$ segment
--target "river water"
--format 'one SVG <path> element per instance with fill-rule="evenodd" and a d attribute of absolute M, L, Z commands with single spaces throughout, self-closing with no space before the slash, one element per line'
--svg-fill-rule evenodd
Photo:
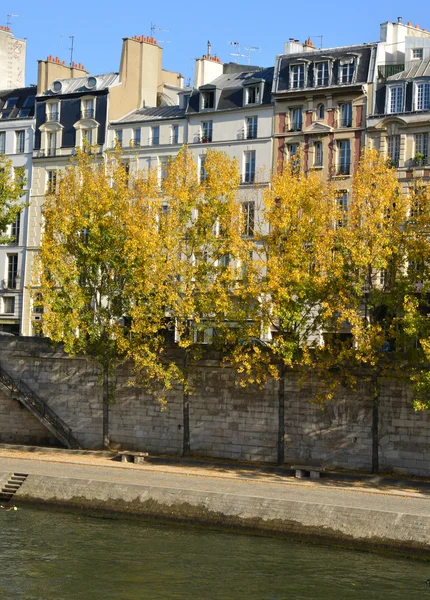
<path fill-rule="evenodd" d="M 14 512 L 0 511 L 0 600 L 285 600 L 328 600 L 369 599 L 409 600 L 430 598 L 430 586 L 425 584 L 430 575 L 430 562 L 317 546 L 290 540 L 230 533 L 188 526 L 156 524 L 142 520 L 117 519 L 59 511 L 23 507 Z"/>

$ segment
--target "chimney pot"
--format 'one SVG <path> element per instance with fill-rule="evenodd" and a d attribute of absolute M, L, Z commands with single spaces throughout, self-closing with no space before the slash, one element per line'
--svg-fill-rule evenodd
<path fill-rule="evenodd" d="M 397 19 L 397 23 L 400 24 L 402 23 L 402 17 L 398 17 Z"/>
<path fill-rule="evenodd" d="M 412 27 L 412 23 L 410 20 L 407 24 L 408 26 Z"/>

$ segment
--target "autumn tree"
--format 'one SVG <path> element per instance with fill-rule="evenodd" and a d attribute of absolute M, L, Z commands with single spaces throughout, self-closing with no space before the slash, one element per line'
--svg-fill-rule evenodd
<path fill-rule="evenodd" d="M 167 312 L 175 328 L 178 346 L 182 349 L 183 359 L 177 375 L 183 387 L 183 455 L 190 454 L 190 434 L 189 417 L 191 388 L 190 383 L 191 361 L 201 355 L 201 345 L 197 342 L 208 342 L 211 346 L 225 349 L 237 339 L 238 326 L 246 313 L 238 299 L 240 286 L 238 282 L 243 282 L 252 246 L 251 242 L 243 237 L 243 216 L 237 195 L 239 183 L 239 172 L 237 162 L 221 152 L 208 151 L 199 179 L 191 153 L 185 147 L 170 164 L 162 186 L 162 194 L 168 205 L 163 225 L 166 229 L 170 270 L 167 301 Z"/>
<path fill-rule="evenodd" d="M 131 310 L 130 285 L 134 285 L 131 279 L 134 269 L 145 269 L 144 263 L 156 248 L 157 217 L 151 206 L 156 196 L 155 182 L 151 179 L 144 181 L 140 176 L 129 173 L 128 165 L 123 164 L 118 153 L 109 154 L 106 161 L 101 160 L 87 150 L 78 152 L 76 160 L 69 164 L 57 181 L 57 188 L 48 193 L 43 208 L 43 236 L 35 279 L 37 283 L 35 301 L 43 306 L 42 333 L 55 342 L 63 342 L 66 351 L 72 355 L 82 353 L 100 364 L 102 372 L 103 402 L 103 446 L 109 447 L 109 403 L 112 390 L 111 377 L 118 363 L 126 357 L 129 338 L 128 320 Z M 135 249 L 136 238 L 132 233 L 137 225 L 141 229 L 139 253 Z M 134 264 L 128 260 L 129 252 Z M 151 321 L 146 328 L 153 326 Z"/>
<path fill-rule="evenodd" d="M 25 183 L 24 168 L 16 168 L 14 171 L 14 176 L 12 176 L 12 165 L 11 160 L 4 155 L 0 155 L 0 244 L 11 242 L 11 238 L 6 233 L 7 227 L 16 221 L 17 216 L 22 210 L 24 206 L 22 199 Z"/>

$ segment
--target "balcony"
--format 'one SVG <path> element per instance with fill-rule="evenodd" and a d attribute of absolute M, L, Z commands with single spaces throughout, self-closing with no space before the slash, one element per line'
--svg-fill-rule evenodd
<path fill-rule="evenodd" d="M 199 133 L 194 136 L 194 143 L 208 143 L 212 142 L 212 131 L 205 133 Z"/>
<path fill-rule="evenodd" d="M 171 144 L 178 144 L 179 142 L 179 136 L 177 135 L 172 135 L 171 137 L 170 135 L 169 142 Z"/>
<path fill-rule="evenodd" d="M 148 138 L 148 145 L 151 146 L 156 146 L 160 145 L 160 140 L 159 136 L 156 136 Z"/>
<path fill-rule="evenodd" d="M 248 140 L 253 139 L 257 139 L 257 128 L 249 127 L 251 128 L 244 128 L 238 131 L 238 138 L 239 140 L 243 140 L 248 139 Z"/>
<path fill-rule="evenodd" d="M 253 171 L 246 173 L 241 175 L 241 179 L 240 183 L 243 185 L 249 185 L 255 183 L 255 179 L 256 175 L 255 172 L 251 172 Z"/>
<path fill-rule="evenodd" d="M 82 119 L 86 119 L 93 118 L 95 117 L 95 113 L 94 109 L 84 109 L 86 110 L 81 110 L 80 117 Z"/>
<path fill-rule="evenodd" d="M 350 162 L 341 162 L 337 165 L 335 174 L 339 176 L 341 176 L 350 175 L 351 169 L 351 167 Z"/>
<path fill-rule="evenodd" d="M 57 155 L 57 149 L 55 148 L 49 148 L 47 149 L 42 149 L 37 152 L 36 157 L 37 158 L 53 157 Z"/>
<path fill-rule="evenodd" d="M 403 63 L 393 64 L 392 62 L 387 64 L 383 64 L 378 66 L 378 81 L 381 82 L 385 81 L 391 76 L 401 72 L 405 70 L 405 64 Z"/>
<path fill-rule="evenodd" d="M 417 168 L 428 168 L 430 165 L 430 158 L 427 156 L 422 155 L 424 156 L 420 157 L 415 157 L 405 161 L 405 166 L 410 169 Z"/>
<path fill-rule="evenodd" d="M 58 122 L 59 120 L 59 112 L 57 111 L 51 111 L 46 114 L 46 122 Z"/>
<path fill-rule="evenodd" d="M 349 118 L 341 118 L 339 121 L 339 127 L 344 128 L 348 128 L 352 127 L 352 119 L 351 117 Z"/>

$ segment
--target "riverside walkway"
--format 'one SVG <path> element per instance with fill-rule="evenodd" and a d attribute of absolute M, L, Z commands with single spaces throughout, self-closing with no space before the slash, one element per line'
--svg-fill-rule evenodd
<path fill-rule="evenodd" d="M 373 478 L 346 479 L 325 477 L 318 481 L 298 480 L 282 470 L 272 472 L 252 466 L 212 462 L 157 460 L 139 465 L 115 462 L 106 454 L 53 451 L 47 452 L 0 448 L 0 486 L 14 473 L 24 473 L 29 476 L 12 500 L 19 506 L 20 500 L 89 508 L 99 508 L 113 511 L 257 530 L 262 532 L 306 535 L 332 539 L 355 545 L 366 544 L 383 546 L 404 551 L 417 551 L 430 555 L 430 483 Z"/>

